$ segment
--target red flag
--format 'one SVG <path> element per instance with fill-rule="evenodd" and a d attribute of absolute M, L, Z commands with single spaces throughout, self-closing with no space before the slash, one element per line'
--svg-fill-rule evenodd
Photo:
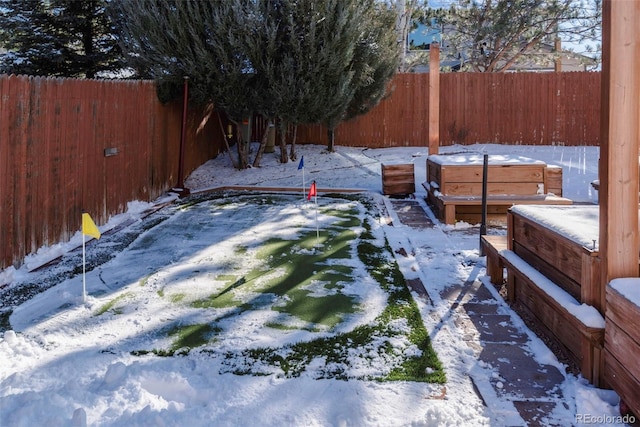
<path fill-rule="evenodd" d="M 314 181 L 313 181 L 310 187 L 310 189 L 308 195 L 308 200 L 311 200 L 312 197 L 317 196 L 316 186 L 316 182 Z"/>

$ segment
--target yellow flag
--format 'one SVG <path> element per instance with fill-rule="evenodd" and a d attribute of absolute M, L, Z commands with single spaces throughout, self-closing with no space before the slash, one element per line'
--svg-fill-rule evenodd
<path fill-rule="evenodd" d="M 101 233 L 88 213 L 82 213 L 82 233 L 93 237 L 97 239 L 101 238 Z"/>

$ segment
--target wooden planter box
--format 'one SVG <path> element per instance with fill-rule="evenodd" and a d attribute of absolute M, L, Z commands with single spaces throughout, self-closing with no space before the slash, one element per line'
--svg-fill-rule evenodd
<path fill-rule="evenodd" d="M 606 289 L 607 307 L 606 311 L 605 346 L 605 378 L 607 385 L 613 388 L 636 416 L 640 415 L 640 365 L 637 360 L 640 352 L 640 301 L 634 301 L 625 295 L 626 291 L 640 288 L 640 282 L 638 278 L 613 280 Z"/>
<path fill-rule="evenodd" d="M 562 168 L 548 166 L 543 162 L 517 156 L 507 156 L 493 155 L 488 157 L 487 188 L 487 220 L 490 225 L 504 225 L 506 220 L 506 211 L 515 204 L 572 204 L 571 200 L 562 197 Z M 423 184 L 427 192 L 427 199 L 439 219 L 447 224 L 452 224 L 459 220 L 477 224 L 481 221 L 483 178 L 483 155 L 475 154 L 461 154 L 457 155 L 435 155 L 427 157 L 427 181 Z"/>
<path fill-rule="evenodd" d="M 507 272 L 507 298 L 532 319 L 536 321 L 541 332 L 559 345 L 580 368 L 582 375 L 596 386 L 604 383 L 605 341 L 604 297 L 600 284 L 600 262 L 597 249 L 592 242 L 580 241 L 592 228 L 597 241 L 599 228 L 598 206 L 521 206 L 510 208 L 508 215 L 506 238 L 483 236 L 482 242 L 487 258 L 487 271 L 493 283 L 501 283 L 503 266 Z M 578 227 L 581 233 L 572 233 L 568 226 Z"/>
<path fill-rule="evenodd" d="M 487 195 L 502 195 L 527 196 L 546 193 L 545 188 L 545 175 L 546 163 L 530 159 L 493 155 L 488 158 Z M 482 196 L 483 160 L 483 155 L 472 154 L 474 155 L 436 155 L 427 157 L 427 181 L 437 183 L 439 192 L 447 196 Z"/>
<path fill-rule="evenodd" d="M 545 170 L 545 180 L 544 178 L 546 192 L 558 196 L 562 197 L 563 193 L 563 175 L 561 166 L 548 165 Z"/>
<path fill-rule="evenodd" d="M 501 253 L 503 263 L 507 271 L 507 287 L 510 298 L 519 303 L 519 309 L 523 311 L 531 318 L 536 320 L 539 330 L 548 338 L 564 349 L 566 353 L 580 369 L 582 376 L 596 386 L 602 384 L 604 359 L 603 355 L 605 320 L 594 307 L 582 305 L 539 272 L 535 270 L 509 249 Z"/>
<path fill-rule="evenodd" d="M 381 164 L 382 176 L 382 187 L 384 195 L 407 195 L 415 193 L 415 185 L 414 164 L 396 164 L 392 165 L 388 164 Z"/>
<path fill-rule="evenodd" d="M 509 212 L 508 217 L 509 249 L 513 250 L 516 254 L 580 302 L 596 307 L 600 313 L 604 315 L 605 294 L 600 283 L 600 261 L 598 248 L 594 246 L 594 242 L 580 241 L 576 238 L 569 238 L 572 226 L 593 229 L 593 235 L 597 243 L 599 232 L 599 206 L 515 206 Z M 585 218 L 586 216 L 592 219 L 591 223 L 575 225 L 578 218 Z M 539 215 L 543 215 L 548 223 L 544 225 L 534 218 Z M 576 218 L 572 220 L 572 212 Z M 563 231 L 563 227 L 570 228 Z"/>

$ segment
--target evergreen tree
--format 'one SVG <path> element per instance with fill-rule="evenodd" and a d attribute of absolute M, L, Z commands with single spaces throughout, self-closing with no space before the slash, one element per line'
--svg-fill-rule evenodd
<path fill-rule="evenodd" d="M 372 0 L 319 0 L 312 3 L 311 9 L 306 14 L 311 23 L 310 30 L 307 35 L 305 49 L 312 64 L 306 77 L 313 83 L 312 90 L 304 103 L 304 117 L 306 123 L 323 123 L 328 129 L 328 151 L 335 151 L 335 128 L 343 121 L 365 113 L 375 106 L 387 92 L 389 82 L 399 66 L 399 49 L 395 25 L 396 15 L 392 8 L 384 2 Z"/>
<path fill-rule="evenodd" d="M 373 0 L 270 0 L 148 1 L 120 0 L 111 4 L 111 13 L 118 25 L 121 45 L 134 69 L 157 80 L 162 91 L 165 100 L 178 95 L 183 76 L 189 76 L 191 101 L 203 104 L 209 103 L 235 121 L 244 120 L 257 111 L 272 122 L 279 122 L 282 138 L 289 125 L 301 123 L 324 123 L 333 131 L 342 120 L 367 111 L 384 95 L 387 83 L 397 65 L 397 41 L 395 37 L 395 21 L 382 13 L 384 3 Z M 295 148 L 287 157 L 285 140 L 281 138 L 281 162 L 295 158 Z M 238 164 L 240 168 L 248 166 L 247 159 L 241 156 Z M 392 38 L 396 43 L 392 49 L 389 43 Z M 333 137 L 328 148 L 333 151 Z"/>
<path fill-rule="evenodd" d="M 0 59 L 0 72 L 5 73 L 50 76 L 81 77 L 93 78 L 121 72 L 125 63 L 113 34 L 113 26 L 105 12 L 105 5 L 102 0 L 47 0 L 13 0 L 3 2 L 0 12 L 0 25 L 3 29 L 3 46 L 7 51 Z"/>
<path fill-rule="evenodd" d="M 353 98 L 350 102 L 345 113 L 344 120 L 349 120 L 355 117 L 366 113 L 378 104 L 383 97 L 387 96 L 390 90 L 389 85 L 390 80 L 401 65 L 402 61 L 401 50 L 403 46 L 398 46 L 397 33 L 393 30 L 397 18 L 395 9 L 384 3 L 374 3 L 367 10 L 368 18 L 364 20 L 366 26 L 364 34 L 356 46 L 354 64 L 356 88 Z"/>
<path fill-rule="evenodd" d="M 218 111 L 222 111 L 238 127 L 245 120 L 252 116 L 258 102 L 259 87 L 258 78 L 247 55 L 245 39 L 255 34 L 255 2 L 251 0 L 199 1 L 154 1 L 120 0 L 110 4 L 109 13 L 117 24 L 120 44 L 131 66 L 140 74 L 156 80 L 161 101 L 167 102 L 181 94 L 183 78 L 189 76 L 190 102 L 197 105 L 213 105 Z M 242 139 L 242 132 L 238 131 L 238 161 L 232 158 L 235 168 L 243 169 L 248 166 L 248 141 Z"/>
<path fill-rule="evenodd" d="M 365 2 L 357 1 L 327 0 L 323 2 L 324 9 L 322 13 L 323 18 L 318 27 L 315 50 L 322 72 L 312 79 L 317 82 L 315 93 L 315 102 L 310 105 L 318 110 L 310 110 L 310 119 L 318 118 L 328 129 L 328 151 L 335 151 L 334 138 L 335 128 L 345 117 L 346 111 L 356 92 L 354 62 L 356 46 L 360 39 L 366 8 Z"/>
<path fill-rule="evenodd" d="M 258 77 L 256 81 L 259 86 L 257 93 L 256 111 L 267 119 L 269 126 L 279 125 L 280 133 L 280 161 L 285 164 L 289 158 L 286 148 L 286 135 L 289 124 L 297 125 L 298 119 L 300 88 L 306 84 L 300 74 L 300 38 L 303 37 L 299 25 L 295 17 L 296 5 L 290 0 L 260 0 L 256 2 L 257 7 L 253 24 L 254 31 L 245 33 L 244 43 L 253 70 Z M 266 143 L 268 128 L 264 135 L 253 166 L 258 166 Z M 295 159 L 294 140 L 291 150 L 290 158 Z"/>
<path fill-rule="evenodd" d="M 258 75 L 265 76 L 261 80 L 264 85 L 260 112 L 269 116 L 269 112 L 275 115 L 280 127 L 281 143 L 281 161 L 287 162 L 284 137 L 286 129 L 292 124 L 294 131 L 289 158 L 295 159 L 295 130 L 299 123 L 325 123 L 329 128 L 329 151 L 334 149 L 334 129 L 341 121 L 369 111 L 386 94 L 389 80 L 396 71 L 399 63 L 399 52 L 395 30 L 396 13 L 385 3 L 368 0 L 262 0 L 259 16 L 263 16 L 264 27 L 251 36 L 254 41 L 258 40 L 251 50 L 251 61 Z"/>

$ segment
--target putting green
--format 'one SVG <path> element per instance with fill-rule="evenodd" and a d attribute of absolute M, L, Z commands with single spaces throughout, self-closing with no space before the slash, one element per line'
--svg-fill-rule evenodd
<path fill-rule="evenodd" d="M 155 294 L 169 306 L 174 305 L 192 313 L 157 330 L 162 346 L 149 350 L 136 350 L 131 353 L 170 356 L 196 351 L 224 357 L 226 371 L 238 374 L 299 376 L 313 365 L 316 378 L 325 378 L 423 381 L 441 383 L 446 381 L 442 367 L 431 345 L 417 306 L 410 293 L 381 228 L 371 226 L 379 223 L 377 209 L 368 196 L 331 197 L 315 213 L 309 205 L 287 195 L 227 195 L 222 198 L 202 198 L 182 207 L 191 222 L 190 233 L 184 239 L 202 253 L 195 257 L 190 251 L 185 264 L 152 274 L 144 280 L 145 286 L 162 286 Z M 218 345 L 230 332 L 237 340 L 248 323 L 257 336 L 306 337 L 287 344 L 218 351 Z M 193 317 L 212 319 L 203 323 L 184 320 Z M 320 227 L 314 227 L 314 219 L 319 217 Z M 248 342 L 264 339 L 247 337 Z M 155 239 L 147 236 L 145 243 Z"/>

